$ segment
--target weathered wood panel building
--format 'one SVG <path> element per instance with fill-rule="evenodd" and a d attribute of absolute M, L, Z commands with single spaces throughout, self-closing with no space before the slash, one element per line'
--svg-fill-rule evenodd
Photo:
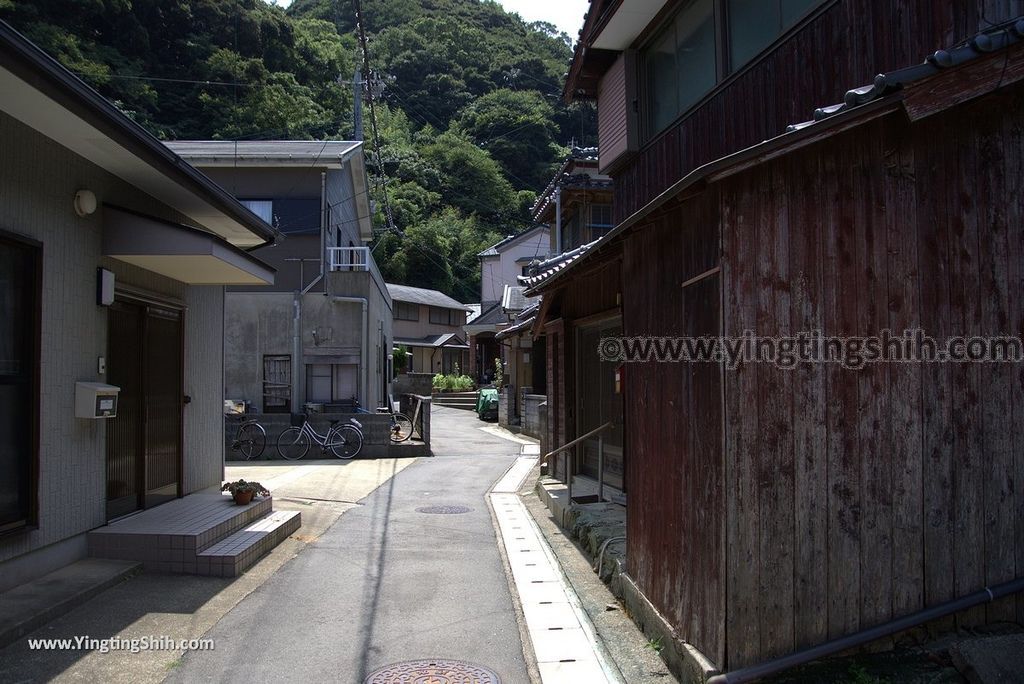
<path fill-rule="evenodd" d="M 1024 235 L 1020 201 L 1024 171 L 1024 31 L 1020 3 L 818 2 L 749 62 L 731 72 L 718 63 L 717 82 L 669 123 L 654 131 L 648 66 L 666 25 L 691 26 L 680 18 L 699 5 L 715 6 L 728 29 L 728 3 L 674 3 L 652 10 L 649 23 L 632 33 L 614 18 L 620 3 L 593 1 L 566 87 L 570 97 L 598 97 L 602 76 L 632 50 L 639 120 L 630 124 L 644 136 L 605 167 L 615 181 L 617 228 L 583 254 L 530 282 L 548 301 L 548 364 L 554 378 L 597 350 L 573 343 L 573 332 L 596 310 L 620 316 L 624 336 L 783 336 L 812 331 L 843 338 L 919 328 L 939 340 L 952 336 L 1024 336 Z M 623 487 L 628 494 L 628 574 L 677 635 L 722 670 L 736 669 L 822 643 L 1024 575 L 1024 497 L 1014 484 L 1024 480 L 1024 374 L 1019 363 L 877 363 L 856 370 L 834 363 L 802 363 L 789 370 L 769 363 L 644 363 L 626 363 L 621 380 Z M 585 432 L 574 419 L 575 385 L 549 381 L 549 388 L 565 387 L 565 397 L 549 402 L 555 447 Z M 957 625 L 1024 619 L 1024 599 L 1018 595 L 956 614 Z M 714 22 L 720 59 L 728 64 L 729 32 Z M 873 80 L 874 84 L 844 93 L 839 89 Z M 815 121 L 785 129 L 815 112 Z"/>

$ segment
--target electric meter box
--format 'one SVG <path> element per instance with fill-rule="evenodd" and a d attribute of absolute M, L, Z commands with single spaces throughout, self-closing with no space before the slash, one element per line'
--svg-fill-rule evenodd
<path fill-rule="evenodd" d="M 120 391 L 119 387 L 107 384 L 91 382 L 76 382 L 75 411 L 76 417 L 89 419 L 110 418 L 116 417 L 118 397 Z"/>

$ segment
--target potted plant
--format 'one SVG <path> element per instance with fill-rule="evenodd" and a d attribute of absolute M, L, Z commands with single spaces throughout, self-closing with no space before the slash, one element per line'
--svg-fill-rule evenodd
<path fill-rule="evenodd" d="M 229 482 L 222 484 L 221 492 L 229 492 L 237 505 L 248 505 L 256 495 L 267 496 L 271 493 L 264 486 L 257 482 L 252 482 L 241 479 L 234 482 Z"/>

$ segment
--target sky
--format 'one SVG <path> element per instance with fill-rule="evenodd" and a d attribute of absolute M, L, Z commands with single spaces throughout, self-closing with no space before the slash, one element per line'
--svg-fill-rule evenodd
<path fill-rule="evenodd" d="M 529 22 L 540 20 L 550 22 L 566 33 L 575 41 L 583 24 L 583 18 L 589 7 L 589 0 L 497 0 L 508 11 L 517 13 L 525 20 Z"/>
<path fill-rule="evenodd" d="M 589 6 L 588 0 L 497 0 L 508 11 L 518 13 L 526 22 L 539 21 L 546 21 L 553 24 L 572 38 L 574 43 L 583 24 L 583 17 Z M 288 6 L 292 0 L 269 0 L 282 6 Z"/>

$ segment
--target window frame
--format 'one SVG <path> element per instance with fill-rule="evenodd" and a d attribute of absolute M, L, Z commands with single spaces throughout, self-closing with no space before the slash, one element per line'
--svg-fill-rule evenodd
<path fill-rule="evenodd" d="M 452 309 L 442 307 L 430 306 L 428 316 L 429 323 L 436 325 L 453 326 L 458 325 L 457 318 L 453 316 L 454 310 Z M 445 320 L 435 320 L 435 312 L 437 312 L 439 319 L 442 318 Z M 455 323 L 452 319 L 456 319 Z"/>
<path fill-rule="evenodd" d="M 638 53 L 632 77 L 637 85 L 637 100 L 641 106 L 638 124 L 641 150 L 673 128 L 730 85 L 734 81 L 801 30 L 811 21 L 829 8 L 837 4 L 839 0 L 813 0 L 815 4 L 798 17 L 764 48 L 742 64 L 736 66 L 731 64 L 728 0 L 712 0 L 715 44 L 716 70 L 716 81 L 714 86 L 692 104 L 679 112 L 664 126 L 654 131 L 651 118 L 652 111 L 647 69 L 647 53 L 676 22 L 680 14 L 693 5 L 697 0 L 676 0 L 659 15 L 654 23 L 646 28 L 630 47 Z"/>
<path fill-rule="evenodd" d="M 419 322 L 420 316 L 419 305 L 414 303 L 396 300 L 394 303 L 394 320 L 408 321 L 415 322 Z M 403 310 L 412 312 L 412 316 L 402 315 Z"/>
<path fill-rule="evenodd" d="M 263 354 L 263 376 L 262 383 L 263 399 L 262 403 L 263 407 L 263 413 L 289 413 L 294 404 L 293 400 L 294 390 L 294 381 L 291 377 L 292 373 L 292 358 L 291 354 Z M 269 384 L 276 384 L 269 381 L 267 375 L 267 367 L 268 361 L 285 362 L 288 370 L 289 383 L 287 385 L 287 395 L 284 399 L 285 403 L 283 407 L 275 406 L 269 409 L 267 402 L 268 397 L 280 398 L 268 392 L 268 383 Z M 269 388 L 270 389 L 280 389 L 278 388 Z"/>
<path fill-rule="evenodd" d="M 43 286 L 43 243 L 30 237 L 0 229 L 0 242 L 5 242 L 27 250 L 33 268 L 32 281 L 28 286 L 32 301 L 29 310 L 32 320 L 25 326 L 31 358 L 28 380 L 28 393 L 30 397 L 30 422 L 28 478 L 27 487 L 28 499 L 27 514 L 23 519 L 0 523 L 0 537 L 39 529 L 39 497 L 41 394 L 41 333 Z"/>

